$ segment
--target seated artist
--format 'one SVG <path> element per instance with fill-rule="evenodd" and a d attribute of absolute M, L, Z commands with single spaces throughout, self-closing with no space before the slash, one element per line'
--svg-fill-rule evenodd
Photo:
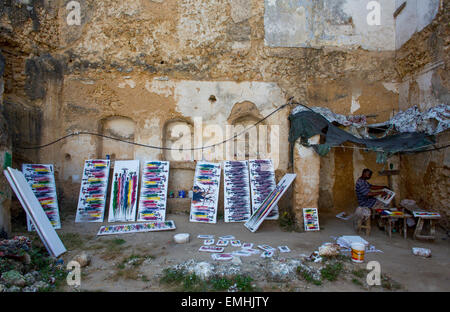
<path fill-rule="evenodd" d="M 383 186 L 378 186 L 370 184 L 368 181 L 372 176 L 372 171 L 369 169 L 364 169 L 361 176 L 356 183 L 355 190 L 359 206 L 355 213 L 354 225 L 358 224 L 358 227 L 365 219 L 370 218 L 373 210 L 374 212 L 386 208 L 386 205 L 375 197 L 380 195 L 384 196 L 388 195 L 382 190 L 389 187 Z"/>

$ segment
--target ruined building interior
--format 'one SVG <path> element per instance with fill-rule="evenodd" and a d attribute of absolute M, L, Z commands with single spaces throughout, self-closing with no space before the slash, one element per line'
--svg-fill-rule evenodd
<path fill-rule="evenodd" d="M 273 160 L 277 182 L 287 173 L 297 173 L 296 180 L 278 204 L 281 215 L 291 220 L 299 228 L 303 227 L 302 208 L 318 208 L 320 216 L 334 216 L 340 212 L 352 213 L 358 205 L 354 185 L 365 167 L 375 172 L 370 183 L 391 186 L 396 193 L 395 204 L 404 199 L 414 200 L 423 210 L 441 213 L 440 230 L 448 231 L 450 218 L 449 188 L 450 184 L 449 117 L 450 87 L 449 65 L 450 2 L 442 0 L 137 0 L 1 0 L 0 8 L 0 159 L 3 169 L 9 166 L 19 169 L 24 163 L 54 165 L 61 218 L 73 221 L 78 199 L 84 162 L 88 159 L 134 160 L 170 160 L 169 191 L 192 190 L 196 160 L 219 161 L 237 159 L 268 158 Z M 435 143 L 419 153 L 396 153 L 383 162 L 378 161 L 378 154 L 348 142 L 332 148 L 322 156 L 300 139 L 290 143 L 290 117 L 299 104 L 312 108 L 322 108 L 340 116 L 363 117 L 366 125 L 384 124 L 399 113 L 415 107 L 420 114 L 435 108 L 444 108 L 439 120 L 430 121 L 433 127 L 441 126 L 442 130 L 433 132 Z M 15 232 L 15 223 L 24 225 L 25 213 L 2 175 L 0 179 L 0 228 L 8 234 Z M 256 123 L 257 127 L 234 139 L 244 147 L 242 154 L 222 148 L 188 151 L 175 155 L 167 149 L 149 148 L 143 145 L 166 148 L 185 146 L 205 146 L 219 142 Z M 167 198 L 168 213 L 189 211 L 190 198 Z M 353 128 L 340 126 L 358 135 L 380 136 L 389 126 Z M 90 132 L 138 144 L 134 145 L 96 135 L 78 134 Z M 378 173 L 390 169 L 399 172 L 390 178 Z M 314 136 L 308 143 L 319 144 L 324 137 Z M 223 198 L 221 194 L 218 209 L 223 212 Z M 67 137 L 49 146 L 34 148 Z"/>

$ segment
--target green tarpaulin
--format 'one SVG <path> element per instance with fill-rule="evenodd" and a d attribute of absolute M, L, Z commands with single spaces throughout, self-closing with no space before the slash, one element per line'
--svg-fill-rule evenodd
<path fill-rule="evenodd" d="M 308 111 L 301 111 L 289 116 L 290 126 L 289 141 L 291 144 L 291 156 L 294 144 L 300 137 L 303 145 L 308 145 L 307 140 L 315 135 L 319 134 L 326 140 L 321 144 L 315 145 L 311 145 L 319 155 L 324 156 L 330 151 L 331 147 L 340 146 L 347 141 L 365 146 L 368 150 L 372 150 L 378 152 L 377 163 L 385 163 L 388 158 L 395 153 L 420 149 L 435 143 L 434 137 L 423 133 L 401 133 L 380 138 L 367 139 L 363 138 L 359 138 L 348 132 L 334 125 L 321 115 L 310 110 Z"/>

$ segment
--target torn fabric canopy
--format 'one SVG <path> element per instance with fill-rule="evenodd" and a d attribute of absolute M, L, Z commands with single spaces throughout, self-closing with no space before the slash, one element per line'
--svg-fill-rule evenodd
<path fill-rule="evenodd" d="M 346 142 L 350 142 L 363 145 L 369 150 L 378 151 L 377 163 L 384 163 L 390 155 L 404 151 L 415 151 L 435 143 L 434 137 L 431 137 L 424 133 L 401 133 L 380 138 L 366 139 L 368 138 L 359 138 L 348 132 L 334 125 L 320 114 L 310 110 L 301 110 L 289 116 L 291 124 L 290 128 L 289 141 L 293 147 L 298 138 L 301 138 L 303 145 L 310 138 L 318 134 L 325 138 L 324 143 L 316 145 L 311 145 L 319 155 L 324 156 L 330 151 L 331 147 L 340 146 Z"/>

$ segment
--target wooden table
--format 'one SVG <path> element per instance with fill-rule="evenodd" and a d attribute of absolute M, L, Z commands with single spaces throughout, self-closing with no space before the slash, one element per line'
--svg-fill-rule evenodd
<path fill-rule="evenodd" d="M 418 220 L 414 234 L 413 238 L 415 239 L 419 238 L 420 239 L 427 239 L 434 240 L 436 239 L 435 234 L 435 223 L 432 221 L 440 219 L 440 216 L 418 216 Z M 430 230 L 428 234 L 421 234 L 424 225 L 426 220 L 429 220 L 430 224 Z"/>
<path fill-rule="evenodd" d="M 392 223 L 396 220 L 403 219 L 403 225 L 404 239 L 407 239 L 407 220 L 408 218 L 412 218 L 414 216 L 404 213 L 402 214 L 404 215 L 382 215 L 381 218 L 386 220 L 388 224 L 385 227 L 385 231 L 388 232 L 390 238 L 392 238 Z"/>

